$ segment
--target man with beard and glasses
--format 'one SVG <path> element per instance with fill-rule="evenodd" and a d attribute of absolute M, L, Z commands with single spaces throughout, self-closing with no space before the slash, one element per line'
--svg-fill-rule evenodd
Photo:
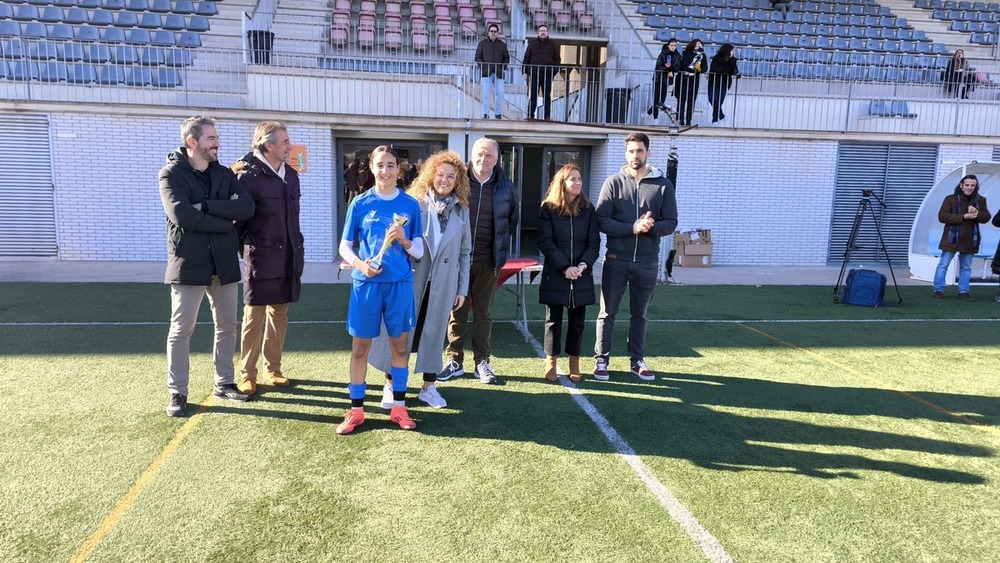
<path fill-rule="evenodd" d="M 170 398 L 166 411 L 169 416 L 180 417 L 186 415 L 190 361 L 190 338 L 195 328 L 201 301 L 208 294 L 215 330 L 213 351 L 215 370 L 214 397 L 245 402 L 249 397 L 238 390 L 234 382 L 238 289 L 241 273 L 238 258 L 239 242 L 234 222 L 250 219 L 255 211 L 254 201 L 229 168 L 218 163 L 219 137 L 213 118 L 198 116 L 185 120 L 181 126 L 182 146 L 167 156 L 167 164 L 159 171 L 159 190 L 167 222 L 167 264 L 164 281 L 171 286 L 171 321 L 167 341 L 167 381 Z"/>
<path fill-rule="evenodd" d="M 595 361 L 594 377 L 598 380 L 607 380 L 616 316 L 627 286 L 630 294 L 630 322 L 627 343 L 632 374 L 647 382 L 656 378 L 646 364 L 644 354 L 648 308 L 657 282 L 660 237 L 673 233 L 677 225 L 677 211 L 674 186 L 663 172 L 648 164 L 649 140 L 648 135 L 633 132 L 625 138 L 627 164 L 618 172 L 605 180 L 596 204 L 600 231 L 606 235 L 606 252 L 602 272 L 600 308 L 596 326 Z"/>

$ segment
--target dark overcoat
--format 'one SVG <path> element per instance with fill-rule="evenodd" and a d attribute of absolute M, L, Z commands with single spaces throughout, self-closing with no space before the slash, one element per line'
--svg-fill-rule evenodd
<path fill-rule="evenodd" d="M 593 205 L 588 203 L 575 217 L 561 215 L 544 203 L 540 209 L 538 228 L 538 245 L 544 257 L 544 264 L 539 289 L 539 303 L 569 307 L 578 307 L 593 304 L 596 300 L 593 272 L 593 267 L 598 258 L 600 244 L 598 218 Z M 586 263 L 587 267 L 580 278 L 571 281 L 565 277 L 565 270 L 582 262 Z"/>
<path fill-rule="evenodd" d="M 301 278 L 304 267 L 304 239 L 300 229 L 300 187 L 298 173 L 286 164 L 284 180 L 251 152 L 233 167 L 240 170 L 238 174 L 239 181 L 254 200 L 256 209 L 253 217 L 238 226 L 242 246 L 244 293 L 244 302 L 251 305 L 284 304 L 298 301 L 301 293 Z"/>

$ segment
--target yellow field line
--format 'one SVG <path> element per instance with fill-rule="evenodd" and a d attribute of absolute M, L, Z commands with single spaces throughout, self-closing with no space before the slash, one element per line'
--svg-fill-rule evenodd
<path fill-rule="evenodd" d="M 793 349 L 811 356 L 823 362 L 834 366 L 856 377 L 879 387 L 894 391 L 916 402 L 961 421 L 976 426 L 983 428 L 995 434 L 1000 435 L 1000 429 L 952 411 L 942 406 L 924 399 L 909 392 L 889 384 L 823 355 L 790 342 L 756 328 L 740 323 L 738 324 L 744 328 Z"/>
<path fill-rule="evenodd" d="M 110 533 L 127 510 L 132 506 L 139 495 L 151 482 L 165 463 L 197 425 L 207 410 L 212 406 L 213 396 L 209 395 L 208 399 L 204 401 L 198 410 L 176 433 L 173 438 L 153 460 L 128 491 L 74 554 L 68 559 L 72 563 L 79 563 L 84 561 L 104 538 Z"/>

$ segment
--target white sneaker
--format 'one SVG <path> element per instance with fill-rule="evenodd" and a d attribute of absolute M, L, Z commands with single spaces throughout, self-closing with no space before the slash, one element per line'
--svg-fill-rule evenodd
<path fill-rule="evenodd" d="M 498 380 L 487 359 L 479 362 L 476 368 L 476 374 L 482 383 L 487 384 L 497 384 Z"/>
<path fill-rule="evenodd" d="M 418 399 L 426 403 L 433 408 L 446 408 L 447 403 L 437 390 L 435 385 L 431 384 L 426 389 L 422 389 L 418 394 Z"/>
<path fill-rule="evenodd" d="M 383 388 L 381 403 L 381 407 L 384 409 L 389 410 L 394 406 L 394 402 L 392 386 L 390 382 L 386 382 Z"/>

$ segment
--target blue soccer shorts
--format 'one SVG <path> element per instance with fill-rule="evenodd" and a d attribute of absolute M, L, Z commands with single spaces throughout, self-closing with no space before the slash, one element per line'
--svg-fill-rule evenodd
<path fill-rule="evenodd" d="M 352 280 L 352 287 L 347 318 L 347 330 L 352 336 L 362 338 L 374 338 L 380 335 L 382 322 L 384 321 L 388 336 L 394 338 L 412 330 L 415 325 L 413 290 L 411 281 L 403 281 L 388 283 L 377 283 L 366 281 Z"/>

